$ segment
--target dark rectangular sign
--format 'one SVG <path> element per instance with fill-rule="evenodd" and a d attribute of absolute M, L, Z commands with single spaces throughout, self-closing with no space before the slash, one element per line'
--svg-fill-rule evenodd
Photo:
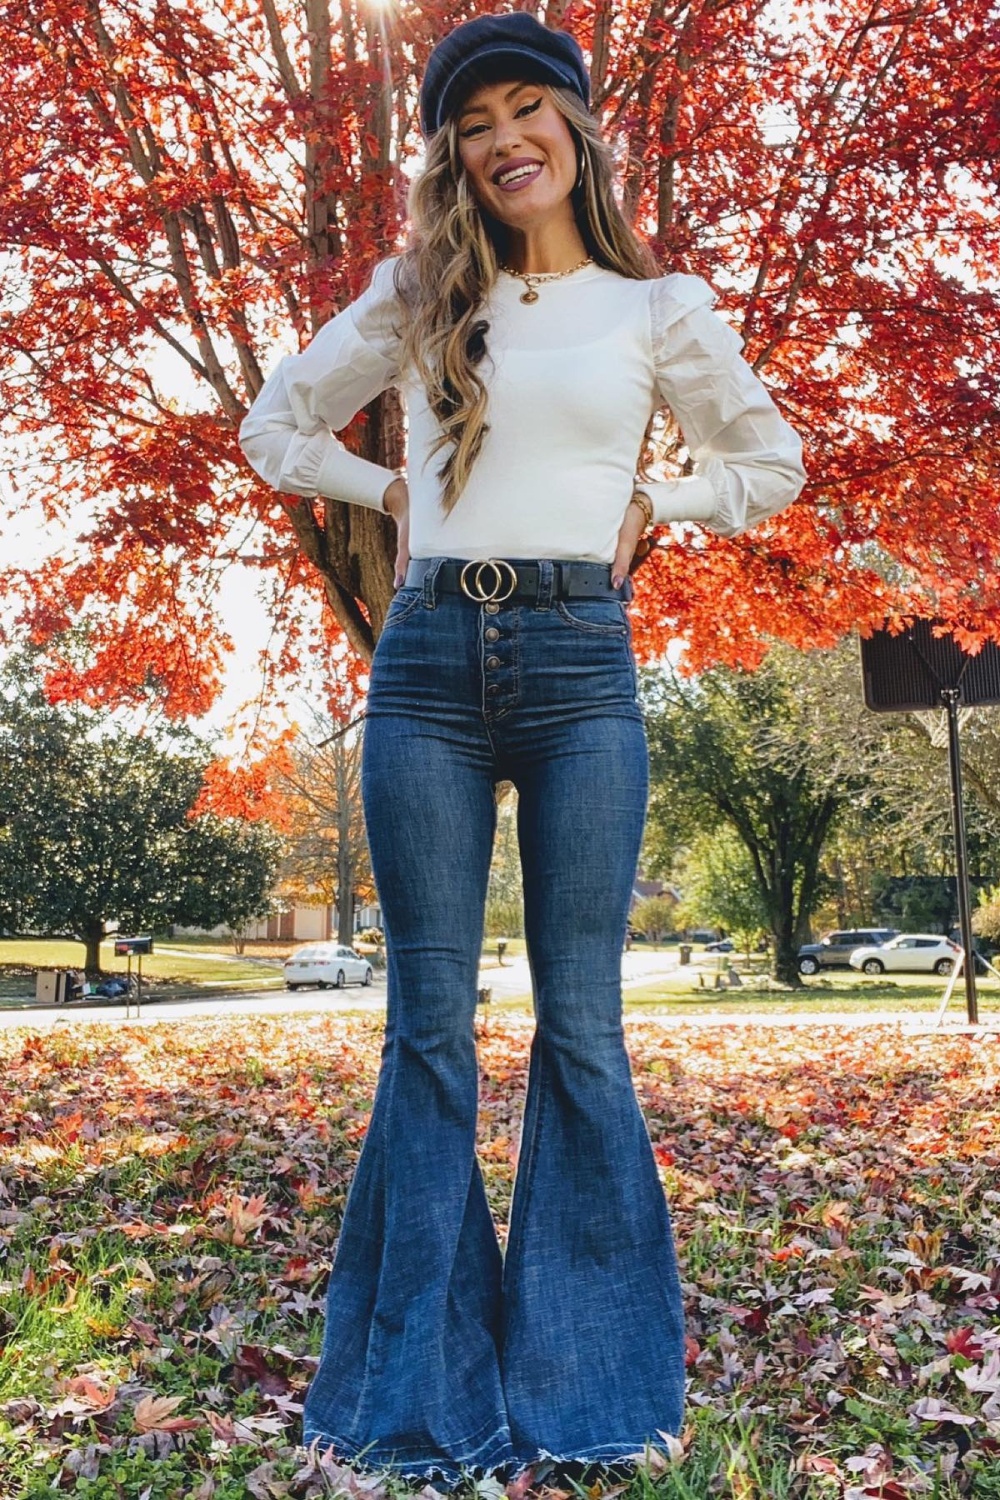
<path fill-rule="evenodd" d="M 988 640 L 975 656 L 965 651 L 950 632 L 935 636 L 934 629 L 942 622 L 917 619 L 910 628 L 896 635 L 884 627 L 861 641 L 861 650 L 865 703 L 875 712 L 902 712 L 941 708 L 943 690 L 958 689 L 961 705 L 967 707 L 1000 704 L 1000 647 Z"/>

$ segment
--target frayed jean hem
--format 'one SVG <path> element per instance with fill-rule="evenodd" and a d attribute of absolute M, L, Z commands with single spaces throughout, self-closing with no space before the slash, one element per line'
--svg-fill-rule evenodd
<path fill-rule="evenodd" d="M 647 1438 L 639 1442 L 604 1444 L 559 1455 L 541 1447 L 529 1457 L 517 1458 L 509 1441 L 502 1444 L 486 1463 L 479 1456 L 494 1446 L 498 1433 L 475 1448 L 470 1448 L 464 1459 L 429 1459 L 397 1449 L 383 1449 L 374 1444 L 365 1448 L 311 1429 L 303 1435 L 307 1449 L 317 1445 L 321 1450 L 332 1449 L 334 1457 L 340 1462 L 366 1472 L 389 1473 L 399 1478 L 429 1481 L 440 1479 L 453 1488 L 467 1482 L 496 1477 L 506 1484 L 525 1470 L 541 1464 L 567 1464 L 571 1463 L 610 1464 L 630 1460 L 639 1465 L 644 1463 L 651 1452 L 664 1451 L 661 1445 Z"/>
<path fill-rule="evenodd" d="M 463 1447 L 460 1458 L 433 1458 L 403 1449 L 381 1447 L 376 1442 L 364 1447 L 308 1427 L 303 1434 L 306 1448 L 318 1445 L 321 1450 L 332 1449 L 337 1460 L 352 1467 L 373 1472 L 389 1472 L 400 1478 L 430 1481 L 438 1477 L 453 1487 L 473 1478 L 501 1477 L 505 1480 L 525 1465 L 518 1463 L 509 1440 L 500 1440 L 500 1433 L 496 1433 L 474 1446 Z"/>
<path fill-rule="evenodd" d="M 541 1448 L 531 1457 L 520 1462 L 520 1467 L 524 1468 L 543 1463 L 567 1464 L 571 1463 L 608 1464 L 632 1460 L 637 1464 L 645 1462 L 650 1452 L 665 1452 L 664 1446 L 647 1438 L 637 1442 L 606 1444 L 562 1454 L 556 1454 Z"/>

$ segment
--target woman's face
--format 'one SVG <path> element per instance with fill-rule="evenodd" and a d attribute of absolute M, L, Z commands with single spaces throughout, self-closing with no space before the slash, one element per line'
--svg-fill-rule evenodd
<path fill-rule="evenodd" d="M 541 84 L 509 81 L 481 85 L 461 104 L 457 119 L 459 154 L 473 193 L 482 207 L 514 230 L 534 225 L 546 219 L 572 212 L 569 200 L 577 175 L 576 149 L 570 127 Z"/>

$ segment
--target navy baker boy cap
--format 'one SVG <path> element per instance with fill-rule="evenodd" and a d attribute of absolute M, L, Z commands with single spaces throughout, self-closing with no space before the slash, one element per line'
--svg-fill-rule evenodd
<path fill-rule="evenodd" d="M 426 138 L 436 133 L 467 91 L 486 79 L 495 79 L 508 69 L 510 78 L 520 75 L 572 90 L 589 107 L 590 95 L 589 76 L 579 44 L 567 31 L 549 29 L 526 11 L 479 16 L 456 27 L 437 44 L 429 58 L 420 89 L 421 127 Z"/>

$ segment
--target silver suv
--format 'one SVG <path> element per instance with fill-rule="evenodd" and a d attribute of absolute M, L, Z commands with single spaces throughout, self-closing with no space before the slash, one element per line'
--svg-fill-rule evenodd
<path fill-rule="evenodd" d="M 799 949 L 798 967 L 801 974 L 814 975 L 823 967 L 849 966 L 851 952 L 862 946 L 879 946 L 898 935 L 897 929 L 851 929 L 828 933 L 818 943 L 805 945 Z"/>

